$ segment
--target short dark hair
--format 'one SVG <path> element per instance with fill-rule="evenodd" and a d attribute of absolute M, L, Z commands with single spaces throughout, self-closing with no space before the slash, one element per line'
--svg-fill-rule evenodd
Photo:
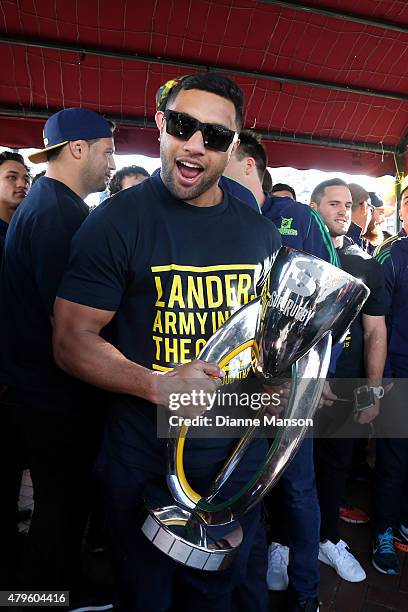
<path fill-rule="evenodd" d="M 164 110 L 171 104 L 182 90 L 190 90 L 195 89 L 210 92 L 231 101 L 234 105 L 236 113 L 236 122 L 239 131 L 242 127 L 243 119 L 244 94 L 240 88 L 234 81 L 227 77 L 215 72 L 203 72 L 188 76 L 179 81 L 170 91 L 166 100 Z"/>
<path fill-rule="evenodd" d="M 310 201 L 320 205 L 321 200 L 325 193 L 325 189 L 334 186 L 343 186 L 348 188 L 350 186 L 343 180 L 338 178 L 334 178 L 322 182 L 317 185 L 313 190 L 310 199 Z"/>
<path fill-rule="evenodd" d="M 267 194 L 271 192 L 273 185 L 273 183 L 271 175 L 268 169 L 266 167 L 264 174 L 262 182 L 262 191 Z"/>
<path fill-rule="evenodd" d="M 142 175 L 149 179 L 150 175 L 149 172 L 141 166 L 133 165 L 123 168 L 115 173 L 111 179 L 109 185 L 109 191 L 111 196 L 121 191 L 122 189 L 122 181 L 124 177 L 129 176 Z"/>
<path fill-rule="evenodd" d="M 293 196 L 294 200 L 296 200 L 296 193 L 294 189 L 294 188 L 287 184 L 281 183 L 277 183 L 272 187 L 271 191 L 272 195 L 274 192 L 281 191 L 289 191 Z"/>
<path fill-rule="evenodd" d="M 44 170 L 35 175 L 32 180 L 31 186 L 33 186 L 37 180 L 38 180 L 43 176 L 45 175 L 46 171 Z"/>
<path fill-rule="evenodd" d="M 8 161 L 13 161 L 17 162 L 21 164 L 25 167 L 26 170 L 28 175 L 30 175 L 30 171 L 22 155 L 18 153 L 10 151 L 5 151 L 1 153 L 0 154 L 0 166 L 4 163 Z"/>
<path fill-rule="evenodd" d="M 242 130 L 239 135 L 240 144 L 239 145 L 235 152 L 236 156 L 240 161 L 246 157 L 251 157 L 255 160 L 258 176 L 262 183 L 267 165 L 267 157 L 265 149 L 261 143 L 260 136 L 251 130 Z"/>

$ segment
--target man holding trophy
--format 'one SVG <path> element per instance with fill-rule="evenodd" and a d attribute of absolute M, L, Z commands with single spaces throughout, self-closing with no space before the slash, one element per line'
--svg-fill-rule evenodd
<path fill-rule="evenodd" d="M 269 451 L 264 438 L 255 439 L 251 427 L 239 442 L 217 438 L 187 439 L 185 427 L 168 444 L 156 434 L 156 404 L 168 404 L 169 388 L 182 397 L 197 390 L 212 395 L 218 390 L 230 359 L 238 360 L 234 370 L 242 379 L 250 370 L 246 349 L 252 347 L 252 369 L 261 382 L 270 382 L 290 371 L 293 382 L 287 416 L 309 416 L 319 401 L 333 337 L 344 331 L 367 294 L 365 286 L 321 260 L 291 250 L 277 252 L 281 243 L 275 225 L 220 189 L 218 181 L 239 141 L 237 137 L 242 125 L 243 94 L 234 82 L 213 72 L 188 76 L 168 87 L 156 113 L 162 165 L 160 174 L 115 196 L 91 215 L 73 240 L 70 263 L 55 303 L 54 352 L 58 364 L 67 372 L 112 393 L 112 407 L 97 467 L 105 493 L 119 594 L 119 611 L 168 611 L 175 602 L 179 610 L 210 612 L 236 610 L 267 611 L 266 544 L 260 521 L 259 499 L 279 476 L 305 434 L 304 428 L 281 429 Z M 247 566 L 251 566 L 251 596 L 232 605 L 232 592 L 247 581 Z M 184 417 L 204 413 L 206 406 L 189 403 L 179 409 Z M 154 493 L 159 508 L 148 505 L 148 516 L 143 501 Z M 250 551 L 263 549 L 265 553 L 252 562 Z M 276 260 L 277 274 L 269 271 Z"/>
<path fill-rule="evenodd" d="M 55 356 L 61 367 L 75 375 L 114 393 L 113 409 L 99 463 L 107 496 L 112 538 L 112 548 L 119 586 L 120 610 L 166 611 L 171 603 L 173 583 L 178 580 L 184 590 L 183 606 L 187 609 L 228 610 L 230 595 L 235 583 L 245 580 L 245 569 L 252 542 L 258 529 L 260 515 L 259 506 L 250 512 L 242 523 L 244 539 L 233 565 L 225 572 L 206 573 L 181 566 L 154 548 L 141 532 L 138 518 L 146 483 L 166 473 L 165 440 L 156 439 L 156 404 L 164 401 L 163 387 L 178 381 L 180 391 L 188 391 L 199 381 L 208 393 L 216 391 L 223 373 L 217 365 L 196 361 L 195 356 L 223 319 L 260 294 L 280 244 L 279 236 L 272 223 L 220 190 L 218 181 L 238 140 L 242 119 L 243 94 L 234 82 L 215 74 L 198 74 L 185 79 L 169 93 L 164 110 L 157 111 L 156 120 L 160 132 L 162 168 L 161 174 L 114 196 L 113 200 L 94 212 L 90 221 L 73 241 L 70 266 L 59 292 L 55 314 Z M 203 486 L 230 449 L 216 440 L 193 440 L 196 444 L 188 451 L 187 460 L 198 486 Z M 238 484 L 264 453 L 264 440 L 257 440 L 235 476 Z M 257 602 L 253 602 L 254 610 L 266 606 L 265 575 L 261 575 Z M 112 345 L 101 338 L 100 333 L 110 322 Z"/>

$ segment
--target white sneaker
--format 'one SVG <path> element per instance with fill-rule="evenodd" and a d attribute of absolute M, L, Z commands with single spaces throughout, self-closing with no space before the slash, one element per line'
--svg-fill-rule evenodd
<path fill-rule="evenodd" d="M 322 562 L 334 568 L 338 575 L 345 580 L 351 582 L 359 582 L 365 580 L 366 574 L 364 570 L 358 561 L 351 553 L 345 542 L 341 540 L 336 544 L 335 544 L 328 540 L 327 541 L 319 544 L 319 550 L 318 559 Z"/>
<path fill-rule="evenodd" d="M 275 591 L 283 591 L 287 589 L 289 581 L 287 572 L 287 568 L 289 560 L 289 548 L 278 543 L 272 542 L 268 549 L 268 560 L 267 581 L 268 589 Z"/>
<path fill-rule="evenodd" d="M 399 532 L 402 537 L 404 541 L 408 542 L 408 527 L 401 523 L 399 527 Z"/>

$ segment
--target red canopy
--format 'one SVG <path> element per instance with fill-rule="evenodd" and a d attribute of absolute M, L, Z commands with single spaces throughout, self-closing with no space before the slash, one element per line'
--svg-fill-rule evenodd
<path fill-rule="evenodd" d="M 157 134 L 152 124 L 155 109 L 154 95 L 158 87 L 169 78 L 203 69 L 216 69 L 235 78 L 246 94 L 245 125 L 262 133 L 271 165 L 365 173 L 371 175 L 394 174 L 405 153 L 408 124 L 408 74 L 406 67 L 408 51 L 408 3 L 403 0 L 313 0 L 299 2 L 224 0 L 117 0 L 113 3 L 102 0 L 3 0 L 0 31 L 2 62 L 0 89 L 0 144 L 13 147 L 41 147 L 44 117 L 63 107 L 85 106 L 114 118 L 119 126 L 117 141 L 118 153 L 141 153 L 158 156 Z"/>

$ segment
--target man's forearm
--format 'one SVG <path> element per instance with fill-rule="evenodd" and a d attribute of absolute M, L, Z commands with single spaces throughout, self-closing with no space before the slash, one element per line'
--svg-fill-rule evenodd
<path fill-rule="evenodd" d="M 129 360 L 117 349 L 97 334 L 87 331 L 82 332 L 66 337 L 62 341 L 54 342 L 54 355 L 58 366 L 72 376 L 79 378 L 90 384 L 112 392 L 134 395 L 156 403 L 157 397 L 157 374 L 151 370 Z"/>
<path fill-rule="evenodd" d="M 382 381 L 386 356 L 387 351 L 386 336 L 381 330 L 375 330 L 364 337 L 364 356 L 366 376 L 370 385 L 376 386 L 381 385 Z"/>

